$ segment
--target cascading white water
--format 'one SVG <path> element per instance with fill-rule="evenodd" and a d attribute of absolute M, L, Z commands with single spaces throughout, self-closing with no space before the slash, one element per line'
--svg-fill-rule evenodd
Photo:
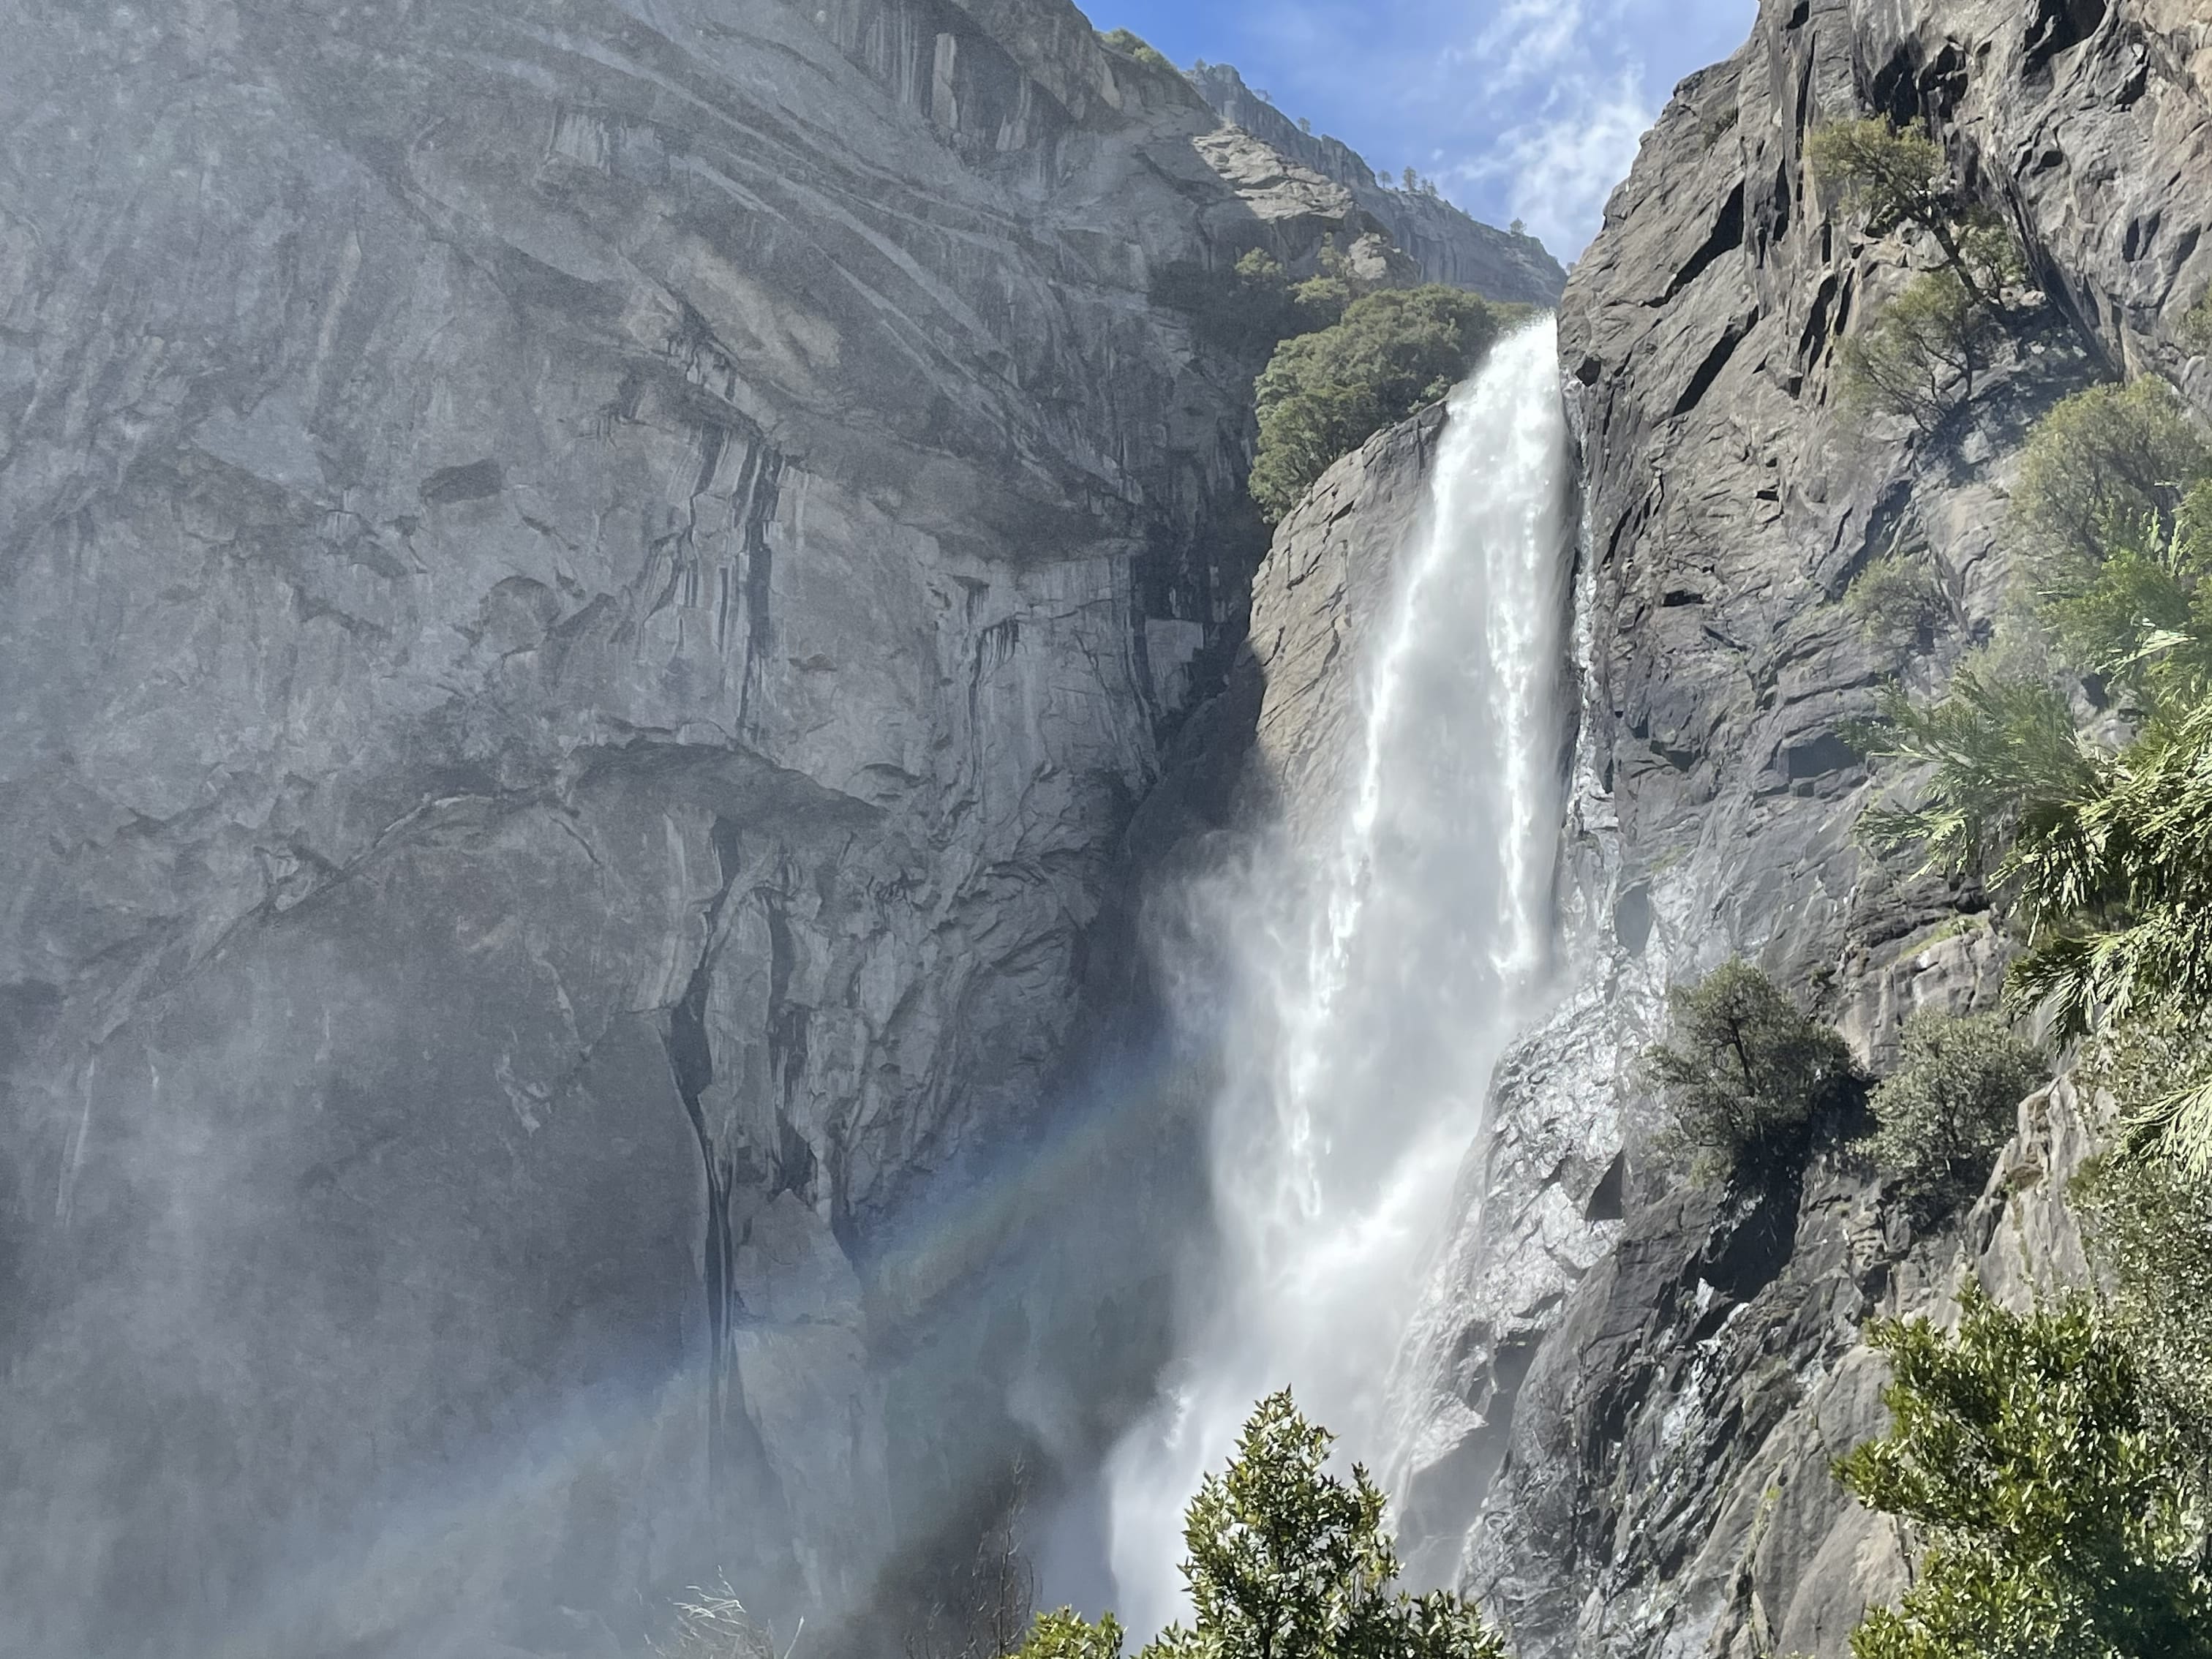
<path fill-rule="evenodd" d="M 1347 1454 L 1379 1468 L 1390 1462 L 1382 1389 L 1464 1153 L 1475 1138 L 1492 1065 L 1545 976 L 1565 730 L 1564 635 L 1570 567 L 1566 431 L 1552 324 L 1547 319 L 1504 341 L 1450 402 L 1423 526 L 1400 554 L 1361 665 L 1362 750 L 1334 824 L 1308 846 L 1258 860 L 1211 895 L 1236 955 L 1224 1086 L 1213 1110 L 1212 1176 L 1224 1248 L 1202 1284 L 1184 1287 L 1184 1355 L 1158 1407 L 1117 1447 L 1108 1468 L 1111 1562 L 1124 1619 L 1141 1632 L 1182 1616 L 1180 1513 L 1205 1469 L 1220 1465 L 1255 1400 L 1288 1383 L 1308 1415 L 1336 1431 Z"/>

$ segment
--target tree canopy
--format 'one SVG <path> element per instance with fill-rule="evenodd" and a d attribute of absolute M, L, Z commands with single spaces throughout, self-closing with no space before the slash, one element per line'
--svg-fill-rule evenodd
<path fill-rule="evenodd" d="M 1896 1607 L 1871 1613 L 1850 1638 L 1858 1659 L 2212 1659 L 2212 1579 L 2204 1573 L 2203 1528 L 2174 1435 L 2151 1407 L 2136 1364 L 2086 1299 L 2024 1316 L 2008 1312 L 1969 1285 L 1955 1334 L 1922 1320 L 1878 1322 L 1872 1340 L 1889 1357 L 1894 1377 L 1883 1395 L 1893 1420 L 1887 1436 L 1861 1445 L 1837 1463 L 1837 1476 L 1869 1507 L 1912 1522 L 1929 1545 L 1916 1581 Z"/>
<path fill-rule="evenodd" d="M 1646 1051 L 1645 1069 L 1662 1092 L 1680 1139 L 1701 1165 L 1717 1173 L 1756 1172 L 1785 1166 L 1801 1157 L 1821 1119 L 1850 1104 L 1860 1085 L 1857 1066 L 1845 1042 L 1832 1030 L 1799 1011 L 1762 971 L 1741 960 L 1732 960 L 1694 984 L 1669 992 L 1671 1022 L 1667 1038 Z"/>
<path fill-rule="evenodd" d="M 1440 398 L 1472 371 L 1489 348 L 1523 312 L 1445 285 L 1430 285 L 1407 289 L 1387 289 L 1350 300 L 1335 325 L 1284 341 L 1256 382 L 1259 442 L 1250 477 L 1251 494 L 1269 523 L 1281 519 L 1328 466 L 1376 432 Z"/>
<path fill-rule="evenodd" d="M 1355 1465 L 1346 1480 L 1327 1469 L 1334 1437 L 1302 1417 L 1286 1389 L 1262 1400 L 1248 1422 L 1226 1469 L 1207 1476 L 1186 1510 L 1184 1577 L 1194 1613 L 1192 1624 L 1172 1626 L 1140 1650 L 1140 1659 L 1506 1659 L 1504 1646 L 1464 1598 L 1443 1591 L 1414 1596 L 1395 1588 L 1401 1567 L 1384 1524 L 1385 1499 L 1364 1468 Z M 1121 1659 L 1123 1632 L 1110 1614 L 1094 1623 L 1066 1608 L 1038 1617 L 1019 1659 Z"/>

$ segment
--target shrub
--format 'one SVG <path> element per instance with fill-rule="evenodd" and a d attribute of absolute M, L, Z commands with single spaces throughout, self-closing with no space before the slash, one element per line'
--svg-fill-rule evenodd
<path fill-rule="evenodd" d="M 1933 139 L 1917 131 L 1893 127 L 1879 117 L 1826 126 L 1811 134 L 1807 149 L 1817 176 L 1840 191 L 1844 207 L 1865 214 L 1870 233 L 1881 236 L 1907 224 L 1929 234 L 1942 252 L 1947 270 L 1970 306 L 1994 314 L 2001 311 L 2002 283 L 2017 270 L 2018 256 L 2010 234 L 1993 216 L 1967 201 L 1954 182 L 1944 152 Z"/>
<path fill-rule="evenodd" d="M 2184 315 L 2179 331 L 2179 337 L 2185 349 L 2197 355 L 2212 354 L 2212 288 L 2209 288 Z"/>
<path fill-rule="evenodd" d="M 1909 1018 L 1904 1030 L 1900 1064 L 1873 1089 L 1868 1103 L 1877 1126 L 1866 1146 L 1877 1164 L 1893 1177 L 1906 1202 L 1923 1217 L 1938 1217 L 1980 1189 L 1996 1152 L 2013 1133 L 2019 1102 L 2043 1080 L 2045 1071 L 2035 1050 L 1994 1016 L 1955 1018 L 1923 1010 Z"/>
<path fill-rule="evenodd" d="M 2112 1286 L 2111 1317 L 2116 1332 L 2130 1347 L 2162 1410 L 2175 1419 L 2188 1443 L 2203 1452 L 2212 1446 L 2212 1189 L 2164 1160 L 2107 1154 L 2078 1177 L 2073 1194 L 2092 1255 Z"/>
<path fill-rule="evenodd" d="M 1100 36 L 1102 46 L 1153 68 L 1172 70 L 1174 66 L 1165 56 L 1127 27 L 1118 27 Z"/>
<path fill-rule="evenodd" d="M 1855 1101 L 1861 1083 L 1856 1062 L 1840 1036 L 1797 1010 L 1765 975 L 1747 963 L 1731 960 L 1693 986 L 1670 992 L 1671 1030 L 1668 1038 L 1648 1049 L 1644 1063 L 1673 1118 L 1675 1135 L 1705 1171 L 1757 1174 L 1778 1170 L 1802 1158 L 1822 1120 L 1842 1112 Z"/>
<path fill-rule="evenodd" d="M 1905 554 L 1888 553 L 1873 559 L 1853 580 L 1845 593 L 1845 605 L 1865 637 L 1875 643 L 1902 649 L 1932 632 L 1948 613 L 1948 605 L 1935 572 L 1924 559 Z"/>
<path fill-rule="evenodd" d="M 2172 526 L 2190 483 L 2212 471 L 2212 451 L 2175 390 L 2155 376 L 2144 376 L 2126 386 L 2097 386 L 2061 401 L 2039 422 L 2027 447 L 2011 506 L 2013 531 L 2044 586 L 2065 588 L 2081 581 L 2116 543 L 2141 542 L 2147 522 Z"/>
<path fill-rule="evenodd" d="M 2212 1655 L 2212 1580 L 2203 1571 L 2203 1538 L 2181 1445 L 2152 1408 L 2134 1360 L 2086 1300 L 2024 1316 L 2008 1312 L 1968 1285 L 1955 1335 L 1922 1321 L 1878 1322 L 1870 1338 L 1890 1358 L 1894 1378 L 1883 1395 L 1893 1419 L 1887 1436 L 1856 1448 L 1835 1466 L 1838 1479 L 1871 1509 L 1912 1522 L 1929 1545 L 1915 1580 L 1897 1608 L 1871 1612 L 1850 1638 L 1855 1659 L 2031 1659 L 2056 1655 L 2100 1659 L 2206 1659 Z"/>
<path fill-rule="evenodd" d="M 1505 1659 L 1504 1648 L 1466 1600 L 1446 1591 L 1413 1596 L 1395 1589 L 1400 1565 L 1383 1523 L 1385 1500 L 1363 1467 L 1354 1465 L 1346 1481 L 1326 1468 L 1334 1437 L 1303 1419 L 1285 1390 L 1262 1401 L 1249 1420 L 1225 1472 L 1207 1476 L 1186 1511 L 1184 1577 L 1195 1613 L 1193 1626 L 1172 1626 L 1142 1650 L 1139 1659 Z M 1094 1624 L 1064 1608 L 1037 1619 L 1019 1659 L 1121 1659 L 1122 1631 L 1111 1614 Z"/>
<path fill-rule="evenodd" d="M 1897 298 L 1879 310 L 1867 331 L 1844 339 L 1840 349 L 1841 383 L 1845 407 L 1859 410 L 1879 410 L 1911 417 L 1924 432 L 1932 430 L 1953 407 L 1972 398 L 1976 374 L 1993 330 L 1987 308 L 1978 301 L 1954 272 L 1948 269 L 1917 275 Z"/>
<path fill-rule="evenodd" d="M 1518 312 L 1449 286 L 1431 285 L 1409 289 L 1381 291 L 1352 301 L 1334 325 L 1286 340 L 1276 351 L 1256 384 L 1259 439 L 1250 479 L 1251 494 L 1269 523 L 1280 520 L 1328 466 L 1376 432 L 1443 396 L 1469 373 Z"/>
<path fill-rule="evenodd" d="M 1242 356 L 1263 356 L 1290 336 L 1326 328 L 1339 321 L 1352 295 L 1352 283 L 1341 273 L 1341 258 L 1331 242 L 1322 251 L 1322 274 L 1293 284 L 1279 262 L 1264 250 L 1250 250 L 1226 270 L 1186 261 L 1169 264 L 1156 276 L 1151 295 L 1155 303 L 1189 315 L 1194 332 L 1209 345 Z"/>

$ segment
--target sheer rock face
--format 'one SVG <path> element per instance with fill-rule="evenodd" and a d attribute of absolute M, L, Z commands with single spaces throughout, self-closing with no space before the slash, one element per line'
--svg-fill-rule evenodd
<path fill-rule="evenodd" d="M 1536 238 L 1480 223 L 1442 198 L 1382 185 L 1366 161 L 1339 140 L 1303 130 L 1248 85 L 1231 64 L 1204 64 L 1193 70 L 1190 82 L 1224 120 L 1247 131 L 1267 148 L 1345 189 L 1364 216 L 1419 267 L 1420 280 L 1471 289 L 1493 299 L 1549 307 L 1558 301 L 1566 274 Z"/>
<path fill-rule="evenodd" d="M 1060 0 L 465 0 L 380 5 L 202 0 L 145 12 L 35 4 L 14 21 L 0 89 L 15 117 L 0 209 L 0 761 L 9 833 L 0 846 L 0 1646 L 20 1652 L 276 1652 L 601 1648 L 602 1617 L 719 1571 L 772 1604 L 849 1604 L 955 1453 L 902 1431 L 885 1353 L 981 1249 L 984 1223 L 905 1224 L 925 1184 L 1038 1121 L 1119 834 L 1157 769 L 1155 739 L 1240 613 L 1256 533 L 1241 495 L 1252 364 L 1223 359 L 1151 297 L 1164 270 L 1315 245 L 1344 208 L 1248 201 L 1198 146 L 1219 124 L 1182 80 L 1111 55 Z M 1003 1409 L 1006 1380 L 947 1361 Z"/>
<path fill-rule="evenodd" d="M 2001 1190 L 1965 1236 L 1916 1240 L 1861 1174 L 1825 1164 L 1785 1190 L 1726 1196 L 1682 1190 L 1649 1143 L 1656 1116 L 1637 1059 L 1660 1024 L 1665 987 L 1738 953 L 1756 957 L 1881 1067 L 1910 1010 L 1992 1006 L 2005 956 L 1975 893 L 1880 866 L 1853 837 L 1872 785 L 1843 731 L 1893 674 L 1927 692 L 1992 625 L 2009 580 L 2003 506 L 2027 430 L 2050 402 L 2115 367 L 2158 369 L 2212 409 L 2212 369 L 2180 343 L 2181 317 L 2212 283 L 2212 28 L 2196 9 L 2134 0 L 2077 5 L 1774 0 L 1737 57 L 1683 83 L 1570 283 L 1562 309 L 1563 365 L 1586 453 L 1582 725 L 1562 868 L 1570 972 L 1553 1016 L 1499 1071 L 1489 1136 L 1464 1171 L 1456 1218 L 1392 1383 L 1411 1455 L 1396 1476 L 1413 1559 L 1493 1601 L 1524 1656 L 1840 1655 L 1861 1609 L 1899 1583 L 1895 1542 L 1826 1478 L 1827 1459 L 1880 1423 L 1875 1370 L 1856 1334 L 1866 1314 L 1931 1306 L 1961 1260 L 2002 1285 L 2079 1268 L 2059 1200 L 2027 1214 Z M 1869 242 L 1826 204 L 1803 159 L 1811 128 L 1872 110 L 1934 120 L 1961 173 L 2010 219 L 2051 301 L 1980 380 L 1975 402 L 1931 432 L 1838 409 L 1837 349 L 1926 257 L 1899 240 Z M 1859 569 L 1893 548 L 1924 556 L 1943 580 L 1950 616 L 1920 640 L 1869 638 L 1839 600 Z M 2013 1159 L 2040 1158 L 2026 1131 Z"/>

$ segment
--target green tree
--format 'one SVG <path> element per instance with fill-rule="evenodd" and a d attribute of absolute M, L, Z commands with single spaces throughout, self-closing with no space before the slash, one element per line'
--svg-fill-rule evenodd
<path fill-rule="evenodd" d="M 1522 309 L 1496 305 L 1468 293 L 1439 284 L 1382 291 L 1352 300 L 1334 325 L 1286 340 L 1277 349 L 1256 385 L 1259 439 L 1249 483 L 1252 495 L 1269 523 L 1280 520 L 1328 466 L 1376 432 L 1443 396 L 1472 369 Z"/>
<path fill-rule="evenodd" d="M 1644 1061 L 1673 1117 L 1676 1134 L 1702 1169 L 1715 1174 L 1759 1173 L 1784 1167 L 1802 1158 L 1822 1121 L 1839 1114 L 1855 1100 L 1862 1080 L 1850 1048 L 1836 1032 L 1798 1011 L 1765 975 L 1743 961 L 1733 959 L 1691 987 L 1671 990 L 1669 1036 L 1647 1050 Z"/>
<path fill-rule="evenodd" d="M 1899 648 L 1912 646 L 1939 626 L 1950 610 L 1943 589 L 1926 558 L 1894 552 L 1876 556 L 1855 577 L 1845 593 L 1844 603 L 1869 641 Z"/>
<path fill-rule="evenodd" d="M 1897 298 L 1881 308 L 1865 332 L 1845 338 L 1839 349 L 1843 391 L 1847 407 L 1880 409 L 1910 416 L 1924 432 L 1932 431 L 1950 409 L 1973 398 L 1976 374 L 1984 361 L 1994 329 L 1990 313 L 1954 270 L 1947 269 L 1917 275 Z"/>
<path fill-rule="evenodd" d="M 2179 1443 L 2149 1403 L 2136 1364 L 2086 1299 L 2022 1317 L 2002 1309 L 1969 1285 L 1955 1334 L 1922 1321 L 1877 1322 L 1870 1338 L 1890 1358 L 1893 1379 L 1883 1395 L 1893 1419 L 1887 1436 L 1857 1447 L 1835 1466 L 1838 1479 L 1871 1509 L 1911 1522 L 1929 1545 L 1916 1582 L 1896 1608 L 1871 1613 L 1850 1638 L 1855 1659 L 2212 1659 L 2212 1579 L 2204 1573 L 2203 1522 Z"/>
<path fill-rule="evenodd" d="M 1127 27 L 1118 27 L 1100 36 L 1101 44 L 1111 50 L 1156 69 L 1172 70 L 1173 66 L 1166 57 Z"/>
<path fill-rule="evenodd" d="M 1384 1527 L 1384 1499 L 1364 1468 L 1355 1465 L 1347 1481 L 1327 1471 L 1333 1437 L 1303 1419 L 1285 1390 L 1260 1402 L 1224 1473 L 1208 1475 L 1186 1511 L 1184 1577 L 1195 1615 L 1191 1626 L 1173 1626 L 1141 1650 L 1140 1659 L 1504 1659 L 1504 1647 L 1464 1598 L 1442 1592 L 1414 1596 L 1395 1589 L 1400 1565 Z M 1020 1659 L 1120 1659 L 1122 1632 L 1109 1615 L 1095 1625 L 1065 1609 L 1039 1617 Z"/>
<path fill-rule="evenodd" d="M 1811 134 L 1807 149 L 1817 177 L 1839 191 L 1844 206 L 1865 216 L 1870 233 L 1880 236 L 1906 224 L 1927 233 L 1939 246 L 1946 266 L 1969 301 L 1992 314 L 2001 312 L 2000 275 L 2012 257 L 2009 238 L 1989 215 L 1968 202 L 1955 184 L 1942 148 L 1929 136 L 1875 118 L 1826 125 Z"/>
<path fill-rule="evenodd" d="M 2138 544 L 2151 524 L 2171 532 L 2190 484 L 2212 472 L 2212 447 L 2172 386 L 2155 376 L 2143 376 L 2125 386 L 2096 386 L 2059 402 L 2039 422 L 2024 452 L 2010 513 L 2012 537 L 2027 556 L 2040 586 L 2064 590 L 2085 581 L 2117 544 Z"/>
<path fill-rule="evenodd" d="M 1873 1088 L 1868 1103 L 1877 1127 L 1866 1143 L 1870 1156 L 1893 1179 L 1901 1198 L 1923 1218 L 1938 1217 L 1980 1189 L 1996 1152 L 2013 1133 L 2019 1103 L 2044 1078 L 2046 1071 L 2035 1050 L 1995 1016 L 1954 1018 L 1925 1009 L 1907 1018 L 1899 1066 Z"/>
<path fill-rule="evenodd" d="M 2200 355 L 2212 352 L 2212 288 L 2209 288 L 2184 315 L 2179 330 L 2179 338 L 2186 349 Z"/>
<path fill-rule="evenodd" d="M 2084 1224 L 2085 1242 L 2111 1289 L 2110 1317 L 2116 1333 L 2128 1343 L 2160 1408 L 2177 1422 L 2183 1442 L 2194 1449 L 2200 1479 L 2212 1449 L 2212 1186 L 2190 1176 L 2170 1161 L 2115 1152 L 2100 1158 L 2075 1181 L 2070 1195 Z M 2202 1069 L 2212 1037 L 2201 1021 L 2170 1023 L 2164 1032 L 2129 1031 L 2117 1066 L 2109 1057 L 2094 1069 L 2125 1098 L 2139 1097 L 2183 1069 Z M 2179 1042 L 2192 1052 L 2179 1055 L 2166 1050 L 2167 1042 Z M 2132 1079 L 2125 1074 L 2139 1066 L 2148 1075 Z"/>

